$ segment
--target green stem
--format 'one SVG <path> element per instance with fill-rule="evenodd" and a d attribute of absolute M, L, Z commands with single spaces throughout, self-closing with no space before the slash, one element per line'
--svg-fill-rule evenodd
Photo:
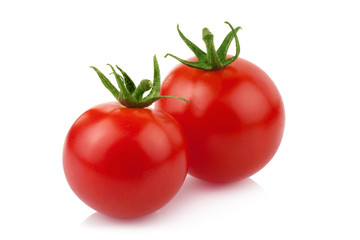
<path fill-rule="evenodd" d="M 182 100 L 188 103 L 186 99 L 180 97 L 170 96 L 159 96 L 160 90 L 160 69 L 155 55 L 153 59 L 154 67 L 154 78 L 153 82 L 147 79 L 142 80 L 137 87 L 128 75 L 120 68 L 116 66 L 119 71 L 121 72 L 122 76 L 116 72 L 112 65 L 108 64 L 112 68 L 112 73 L 115 77 L 119 87 L 119 90 L 106 78 L 104 74 L 94 67 L 92 67 L 98 75 L 104 85 L 123 106 L 130 108 L 143 108 L 149 106 L 154 102 L 163 98 L 172 98 Z M 147 96 L 143 97 L 144 92 L 151 90 Z"/>
<path fill-rule="evenodd" d="M 226 36 L 221 45 L 217 50 L 215 49 L 213 35 L 208 28 L 204 28 L 202 33 L 203 35 L 203 40 L 206 45 L 206 52 L 203 51 L 187 38 L 184 35 L 180 30 L 178 25 L 178 30 L 179 34 L 182 39 L 186 44 L 194 53 L 198 61 L 192 62 L 185 60 L 171 54 L 166 54 L 165 57 L 170 56 L 174 58 L 187 66 L 199 69 L 210 71 L 214 71 L 219 70 L 227 66 L 237 59 L 240 53 L 240 46 L 237 34 L 238 30 L 242 27 L 233 28 L 231 24 L 227 22 L 224 22 L 231 28 L 231 32 Z M 236 50 L 236 54 L 232 57 L 226 58 L 229 47 L 231 43 L 235 37 Z"/>
<path fill-rule="evenodd" d="M 203 41 L 205 42 L 207 51 L 208 62 L 213 70 L 221 69 L 223 66 L 219 58 L 215 48 L 214 41 L 214 35 L 210 32 L 208 28 L 204 28 L 203 31 Z"/>
<path fill-rule="evenodd" d="M 143 98 L 143 94 L 147 91 L 151 89 L 152 89 L 153 85 L 151 81 L 147 79 L 145 79 L 140 82 L 140 83 L 136 88 L 132 94 L 138 101 L 141 101 Z"/>

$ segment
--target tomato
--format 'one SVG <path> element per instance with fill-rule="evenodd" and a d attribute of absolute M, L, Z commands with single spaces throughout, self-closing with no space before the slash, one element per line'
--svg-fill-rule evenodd
<path fill-rule="evenodd" d="M 270 78 L 259 68 L 246 60 L 238 58 L 231 64 L 220 71 L 211 72 L 193 68 L 180 64 L 167 76 L 163 82 L 161 94 L 181 96 L 189 100 L 189 105 L 170 99 L 164 99 L 156 103 L 156 109 L 165 111 L 174 117 L 181 124 L 189 145 L 189 173 L 194 176 L 208 181 L 219 182 L 226 182 L 238 180 L 251 176 L 265 166 L 271 159 L 277 150 L 282 138 L 284 127 L 284 106 L 278 90 Z"/>
<path fill-rule="evenodd" d="M 179 125 L 171 116 L 161 111 L 146 108 L 142 109 L 125 108 L 119 102 L 100 104 L 88 110 L 77 119 L 71 128 L 66 138 L 63 154 L 63 164 L 66 177 L 69 184 L 78 197 L 89 206 L 102 213 L 113 217 L 130 218 L 139 217 L 154 212 L 166 204 L 177 193 L 183 182 L 187 173 L 187 153 L 183 134 Z"/>
<path fill-rule="evenodd" d="M 176 66 L 168 75 L 163 82 L 161 95 L 174 95 L 186 98 L 189 104 L 169 99 L 165 99 L 156 103 L 156 109 L 162 110 L 173 116 L 182 125 L 189 147 L 189 174 L 200 179 L 213 182 L 231 182 L 249 177 L 264 167 L 272 158 L 278 149 L 283 135 L 285 120 L 285 115 L 283 102 L 278 90 L 268 75 L 254 64 L 241 58 L 225 55 L 217 61 L 210 62 L 217 57 L 220 52 L 208 52 L 209 58 L 188 40 L 178 29 L 180 35 L 198 56 L 191 58 L 186 61 L 176 58 L 183 63 Z M 212 45 L 212 36 L 208 29 L 204 29 L 203 38 L 210 51 L 214 49 Z M 225 41 L 231 41 L 235 30 L 231 26 L 232 30 Z M 217 64 L 211 69 L 213 62 Z M 233 59 L 231 63 L 227 59 Z M 222 61 L 226 65 L 221 65 Z"/>
<path fill-rule="evenodd" d="M 151 213 L 159 209 L 171 200 L 181 187 L 187 174 L 188 164 L 188 157 L 186 141 L 179 123 L 167 113 L 146 107 L 159 99 L 168 98 L 184 99 L 172 96 L 159 96 L 160 88 L 160 76 L 158 62 L 154 55 L 154 78 L 153 82 L 144 78 L 137 87 L 123 70 L 116 66 L 122 75 L 118 74 L 114 67 L 110 66 L 118 84 L 120 91 L 113 85 L 105 75 L 96 68 L 92 67 L 96 72 L 104 85 L 118 101 L 99 105 L 88 110 L 77 119 L 68 132 L 63 149 L 63 165 L 66 178 L 74 193 L 86 204 L 96 210 L 108 216 L 123 218 L 131 218 L 140 217 Z M 147 96 L 143 96 L 145 92 L 151 90 Z"/>

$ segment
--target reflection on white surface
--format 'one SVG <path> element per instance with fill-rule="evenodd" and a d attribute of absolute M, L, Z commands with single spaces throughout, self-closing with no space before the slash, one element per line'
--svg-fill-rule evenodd
<path fill-rule="evenodd" d="M 98 227 L 102 228 L 111 227 L 133 226 L 153 224 L 160 222 L 166 222 L 177 218 L 181 219 L 195 208 L 200 211 L 209 211 L 213 208 L 217 208 L 219 204 L 223 204 L 223 199 L 230 199 L 230 201 L 234 201 L 241 202 L 241 199 L 246 201 L 249 197 L 264 193 L 262 187 L 253 180 L 248 178 L 241 181 L 227 184 L 216 184 L 210 183 L 188 176 L 182 188 L 170 203 L 158 211 L 149 215 L 135 219 L 118 219 L 106 216 L 98 212 L 93 213 L 82 222 L 81 227 Z"/>
<path fill-rule="evenodd" d="M 121 226 L 132 225 L 143 224 L 147 222 L 151 221 L 151 219 L 155 218 L 157 214 L 157 212 L 151 214 L 144 217 L 133 219 L 120 219 L 109 217 L 105 215 L 98 212 L 95 212 L 85 219 L 85 220 L 81 225 L 81 226 L 88 227 L 110 227 Z"/>

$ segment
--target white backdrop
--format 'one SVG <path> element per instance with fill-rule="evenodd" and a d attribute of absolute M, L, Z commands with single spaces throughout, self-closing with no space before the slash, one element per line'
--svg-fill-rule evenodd
<path fill-rule="evenodd" d="M 179 1 L 43 1 L 1 1 L 0 6 L 0 187 L 0 239 L 226 239 L 348 239 L 360 239 L 359 154 L 360 119 L 359 108 L 360 57 L 359 15 L 356 1 L 345 0 L 341 1 L 238 1 L 185 0 Z M 153 78 L 152 56 L 158 55 L 162 78 L 178 63 L 174 59 L 162 58 L 168 51 L 185 59 L 193 55 L 177 35 L 176 26 L 178 22 L 185 35 L 205 49 L 201 37 L 201 28 L 208 27 L 214 34 L 217 47 L 229 30 L 224 20 L 243 28 L 239 33 L 241 48 L 240 56 L 256 64 L 269 74 L 282 94 L 286 110 L 286 130 L 279 151 L 267 166 L 249 179 L 236 183 L 221 186 L 213 185 L 188 177 L 178 195 L 161 210 L 147 217 L 130 221 L 116 220 L 102 216 L 82 203 L 72 192 L 65 179 L 62 167 L 62 153 L 63 141 L 70 126 L 81 113 L 94 105 L 113 100 L 111 95 L 102 85 L 90 65 L 109 73 L 106 63 L 118 64 L 137 82 L 144 78 Z M 233 45 L 230 51 L 236 52 Z"/>

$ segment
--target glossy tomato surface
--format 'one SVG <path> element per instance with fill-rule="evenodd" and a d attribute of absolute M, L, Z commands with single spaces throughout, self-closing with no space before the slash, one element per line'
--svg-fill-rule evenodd
<path fill-rule="evenodd" d="M 180 64 L 175 67 L 163 81 L 161 95 L 172 95 L 182 97 L 188 100 L 189 104 L 171 99 L 164 99 L 156 103 L 156 109 L 165 111 L 179 121 L 185 133 L 189 146 L 189 173 L 198 178 L 213 182 L 229 182 L 239 180 L 250 176 L 258 171 L 268 163 L 277 151 L 283 135 L 285 118 L 283 102 L 278 90 L 267 74 L 251 62 L 239 58 L 228 66 L 218 71 L 207 71 L 193 68 Z M 190 61 L 196 61 L 193 57 Z"/>
<path fill-rule="evenodd" d="M 106 103 L 90 109 L 80 116 L 70 129 L 66 138 L 63 153 L 63 164 L 66 177 L 69 184 L 77 196 L 90 207 L 102 213 L 113 217 L 126 218 L 140 217 L 156 211 L 170 201 L 182 185 L 187 173 L 187 147 L 185 143 L 183 133 L 179 125 L 173 117 L 161 111 L 149 109 L 132 109 L 126 108 L 117 103 Z"/>

